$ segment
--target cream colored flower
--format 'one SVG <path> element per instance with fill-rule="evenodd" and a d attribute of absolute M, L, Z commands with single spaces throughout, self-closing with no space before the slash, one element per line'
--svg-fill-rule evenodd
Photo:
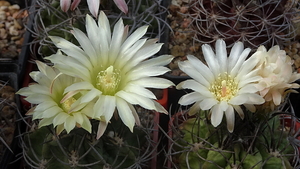
<path fill-rule="evenodd" d="M 250 58 L 246 60 L 246 58 L 250 51 L 249 47 L 244 50 L 242 42 L 237 42 L 233 47 L 229 56 L 227 58 L 226 43 L 222 40 L 217 40 L 216 43 L 216 55 L 210 46 L 206 44 L 202 46 L 204 57 L 208 65 L 206 65 L 193 56 L 187 56 L 188 60 L 179 63 L 179 68 L 187 74 L 193 79 L 182 82 L 176 87 L 179 89 L 191 89 L 195 91 L 185 95 L 180 98 L 179 103 L 182 105 L 187 105 L 195 103 L 190 110 L 190 114 L 194 114 L 198 109 L 206 110 L 210 110 L 211 116 L 211 122 L 214 127 L 218 126 L 221 122 L 225 113 L 227 123 L 227 127 L 230 132 L 233 132 L 234 128 L 235 117 L 234 112 L 236 111 L 243 120 L 244 114 L 241 105 L 244 105 L 252 111 L 256 111 L 253 104 L 262 104 L 265 100 L 259 95 L 255 93 L 259 90 L 253 85 L 262 78 L 257 75 L 257 70 L 253 70 L 258 61 L 254 58 Z"/>
<path fill-rule="evenodd" d="M 279 46 L 273 46 L 268 52 L 264 46 L 260 46 L 257 50 L 252 56 L 260 60 L 256 67 L 259 70 L 258 74 L 263 77 L 259 82 L 257 86 L 259 90 L 260 95 L 263 96 L 268 103 L 271 109 L 274 110 L 274 108 L 282 103 L 284 99 L 284 97 L 288 90 L 287 89 L 295 88 L 299 88 L 299 85 L 293 82 L 300 78 L 300 74 L 293 72 L 292 66 L 293 62 L 289 56 L 287 56 L 285 50 L 280 50 Z"/>
<path fill-rule="evenodd" d="M 39 71 L 35 71 L 30 73 L 30 75 L 34 81 L 38 82 L 37 83 L 21 89 L 16 93 L 27 97 L 24 99 L 33 104 L 38 104 L 34 107 L 26 115 L 33 115 L 33 120 L 37 119 L 41 119 L 39 123 L 39 127 L 45 126 L 53 124 L 54 127 L 56 127 L 57 134 L 59 134 L 65 129 L 68 133 L 76 126 L 81 127 L 91 133 L 91 124 L 89 118 L 87 117 L 91 116 L 92 103 L 85 106 L 79 105 L 78 99 L 80 94 L 79 93 L 62 102 L 62 100 L 64 97 L 64 91 L 67 87 L 76 82 L 75 78 L 67 75 L 61 74 L 58 70 L 47 65 L 41 62 L 37 61 Z"/>
<path fill-rule="evenodd" d="M 116 109 L 118 110 L 118 114 L 124 123 L 132 131 L 135 124 L 140 124 L 138 116 L 133 105 L 139 105 L 147 109 L 167 113 L 165 109 L 153 99 L 156 99 L 155 95 L 146 88 L 165 88 L 174 84 L 165 79 L 154 77 L 166 73 L 169 69 L 162 66 L 169 63 L 173 57 L 168 55 L 165 55 L 150 59 L 148 59 L 160 50 L 162 44 L 156 43 L 158 39 L 141 39 L 147 31 L 147 26 L 141 27 L 128 36 L 128 27 L 124 25 L 121 18 L 114 27 L 112 34 L 109 22 L 105 14 L 101 12 L 97 23 L 88 14 L 86 17 L 86 27 L 87 35 L 75 28 L 72 31 L 74 35 L 81 47 L 75 45 L 60 37 L 50 37 L 55 45 L 62 50 L 65 55 L 59 54 L 52 55 L 48 59 L 52 61 L 57 69 L 68 75 L 80 78 L 81 82 L 76 83 L 66 88 L 65 92 L 87 91 L 87 94 L 83 96 L 81 103 L 88 103 L 95 99 L 97 99 L 93 110 L 94 114 L 94 118 L 100 120 L 98 131 L 98 138 L 102 135 L 106 128 Z"/>

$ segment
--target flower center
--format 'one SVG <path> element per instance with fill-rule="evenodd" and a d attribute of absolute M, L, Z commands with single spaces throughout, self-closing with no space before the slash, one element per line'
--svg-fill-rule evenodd
<path fill-rule="evenodd" d="M 219 101 L 228 101 L 233 97 L 235 96 L 238 91 L 238 84 L 235 80 L 235 79 L 231 77 L 231 76 L 227 74 L 227 71 L 225 74 L 221 75 L 219 75 L 217 79 L 215 81 L 211 86 L 209 89 L 210 90 L 213 95 L 214 93 L 215 98 Z"/>
<path fill-rule="evenodd" d="M 120 72 L 112 67 L 114 66 L 109 66 L 106 70 L 102 71 L 99 72 L 97 76 L 97 81 L 96 85 L 99 90 L 105 95 L 113 95 L 117 92 L 119 85 L 119 84 L 121 80 Z"/>
<path fill-rule="evenodd" d="M 61 107 L 65 112 L 70 113 L 69 110 L 70 112 L 71 105 L 77 100 L 73 97 L 72 97 L 68 99 L 61 104 Z"/>

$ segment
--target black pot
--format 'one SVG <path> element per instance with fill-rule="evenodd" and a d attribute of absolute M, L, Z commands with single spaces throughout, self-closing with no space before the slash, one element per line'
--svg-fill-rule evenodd
<path fill-rule="evenodd" d="M 10 145 L 9 146 L 11 150 L 10 150 L 4 146 L 2 158 L 0 160 L 0 168 L 3 169 L 7 169 L 18 168 L 19 164 L 19 162 L 15 156 L 21 153 L 21 149 L 19 146 L 19 141 L 17 138 L 18 135 L 20 135 L 20 129 L 22 124 L 20 120 L 22 115 L 21 115 L 20 111 L 21 109 L 19 97 L 20 96 L 16 95 L 14 97 L 16 105 L 17 106 L 12 106 L 12 108 L 15 112 L 15 118 L 16 120 L 14 124 L 15 124 L 14 136 L 12 141 Z M 17 73 L 11 72 L 1 72 L 0 75 L 0 80 L 6 82 L 10 86 L 17 90 L 19 89 Z M 2 113 L 1 109 L 0 113 Z M 1 129 L 0 132 L 1 134 Z"/>
<path fill-rule="evenodd" d="M 299 93 L 290 93 L 289 97 L 290 103 L 291 101 L 291 105 L 293 109 L 294 110 L 290 110 L 290 111 L 295 113 L 296 117 L 300 118 L 300 88 L 299 88 L 295 90 Z M 296 83 L 300 84 L 300 80 L 297 80 Z"/>
<path fill-rule="evenodd" d="M 30 51 L 31 33 L 30 31 L 26 31 L 24 35 L 24 40 L 20 55 L 19 54 L 18 59 L 14 60 L 0 61 L 0 80 L 6 82 L 10 86 L 14 88 L 15 92 L 18 91 L 23 81 L 25 74 L 26 67 L 30 53 Z M 16 105 L 15 109 L 16 115 L 14 138 L 9 146 L 11 150 L 7 148 L 5 149 L 1 159 L 0 160 L 0 169 L 14 169 L 20 168 L 20 160 L 22 152 L 18 138 L 24 129 L 25 128 L 25 124 L 23 120 L 23 113 L 19 95 L 15 95 L 15 101 Z M 17 4 L 23 9 L 27 8 L 29 11 L 29 16 L 26 25 L 27 28 L 31 28 L 34 15 L 34 5 L 28 5 L 32 2 L 33 4 L 36 0 L 6 0 L 12 4 Z M 1 127 L 0 132 L 1 134 Z"/>

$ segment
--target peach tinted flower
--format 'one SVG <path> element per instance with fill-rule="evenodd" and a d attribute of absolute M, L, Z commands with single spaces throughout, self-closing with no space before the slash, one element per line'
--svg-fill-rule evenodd
<path fill-rule="evenodd" d="M 258 73 L 262 78 L 257 85 L 260 95 L 268 102 L 272 110 L 283 102 L 285 96 L 288 90 L 286 89 L 295 88 L 299 88 L 299 85 L 293 82 L 300 78 L 300 74 L 293 71 L 293 62 L 289 56 L 287 56 L 285 50 L 280 50 L 279 46 L 275 45 L 268 52 L 264 46 L 260 46 L 257 50 L 252 56 L 260 60 L 257 65 Z"/>

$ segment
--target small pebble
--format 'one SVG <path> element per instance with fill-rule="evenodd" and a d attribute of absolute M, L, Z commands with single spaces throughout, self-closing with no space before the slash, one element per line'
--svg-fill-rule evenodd
<path fill-rule="evenodd" d="M 13 59 L 17 58 L 20 53 L 22 45 L 21 42 L 23 42 L 23 37 L 25 30 L 23 23 L 24 19 L 28 16 L 28 12 L 24 10 L 25 11 L 21 11 L 20 6 L 15 4 L 11 5 L 9 2 L 0 0 L 0 56 L 3 58 L 8 58 Z M 7 40 L 5 41 L 2 40 Z"/>
<path fill-rule="evenodd" d="M 300 44 L 299 42 L 295 42 L 290 45 L 285 47 L 284 50 L 286 51 L 287 55 L 289 55 L 294 61 L 294 65 L 295 71 L 298 71 L 300 73 L 298 70 L 300 69 Z"/>

